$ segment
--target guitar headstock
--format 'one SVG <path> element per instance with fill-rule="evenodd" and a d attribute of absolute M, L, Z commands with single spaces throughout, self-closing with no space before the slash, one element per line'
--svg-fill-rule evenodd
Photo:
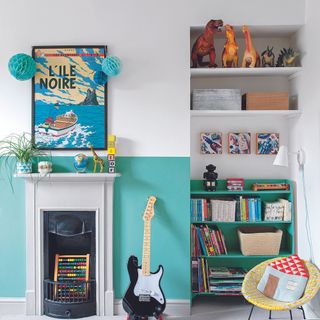
<path fill-rule="evenodd" d="M 150 196 L 148 199 L 148 200 L 143 216 L 143 220 L 146 221 L 151 221 L 154 215 L 154 205 L 156 201 L 157 200 L 155 196 Z"/>

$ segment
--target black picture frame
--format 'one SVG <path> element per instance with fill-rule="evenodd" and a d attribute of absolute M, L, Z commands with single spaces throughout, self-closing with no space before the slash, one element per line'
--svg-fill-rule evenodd
<path fill-rule="evenodd" d="M 52 146 L 45 147 L 42 145 L 37 144 L 36 136 L 35 123 L 35 113 L 36 103 L 35 99 L 36 93 L 35 87 L 36 83 L 35 84 L 36 75 L 32 79 L 32 117 L 32 121 L 31 125 L 32 129 L 32 136 L 37 145 L 39 149 L 46 150 L 66 150 L 64 151 L 73 150 L 89 150 L 88 145 L 81 147 L 50 147 Z M 35 60 L 37 50 L 56 49 L 95 49 L 95 48 L 104 50 L 104 57 L 108 56 L 107 55 L 107 45 L 56 45 L 52 46 L 32 46 L 32 56 Z M 95 146 L 93 143 L 93 147 L 97 150 L 107 150 L 108 125 L 108 81 L 102 86 L 104 89 L 104 127 L 103 142 L 103 146 Z M 38 68 L 36 73 L 37 75 Z"/>

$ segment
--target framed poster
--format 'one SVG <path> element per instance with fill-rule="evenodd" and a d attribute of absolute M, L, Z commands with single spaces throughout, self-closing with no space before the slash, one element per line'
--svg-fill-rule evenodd
<path fill-rule="evenodd" d="M 32 83 L 32 130 L 36 145 L 42 149 L 58 149 L 71 150 L 88 149 L 88 143 L 96 149 L 107 149 L 107 85 L 101 81 L 101 69 L 102 61 L 106 56 L 107 46 L 39 46 L 33 47 L 32 54 L 37 66 L 37 70 Z"/>
<path fill-rule="evenodd" d="M 279 149 L 279 133 L 257 133 L 256 136 L 256 153 L 259 155 L 275 155 L 278 153 Z"/>

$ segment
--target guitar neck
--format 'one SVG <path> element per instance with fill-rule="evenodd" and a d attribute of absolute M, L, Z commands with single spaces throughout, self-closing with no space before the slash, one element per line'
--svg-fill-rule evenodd
<path fill-rule="evenodd" d="M 142 274 L 146 276 L 150 275 L 150 249 L 151 229 L 151 221 L 145 221 L 144 224 L 144 235 L 143 248 L 142 267 Z"/>

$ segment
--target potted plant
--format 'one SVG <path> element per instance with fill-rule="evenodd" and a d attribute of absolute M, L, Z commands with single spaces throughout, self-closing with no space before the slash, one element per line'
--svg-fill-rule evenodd
<path fill-rule="evenodd" d="M 29 133 L 23 133 L 21 134 L 12 134 L 8 136 L 4 139 L 0 141 L 0 160 L 9 165 L 9 160 L 13 159 L 16 169 L 16 173 L 19 174 L 32 173 L 32 163 L 33 159 L 37 157 L 46 155 L 45 151 L 38 149 L 32 137 Z"/>

